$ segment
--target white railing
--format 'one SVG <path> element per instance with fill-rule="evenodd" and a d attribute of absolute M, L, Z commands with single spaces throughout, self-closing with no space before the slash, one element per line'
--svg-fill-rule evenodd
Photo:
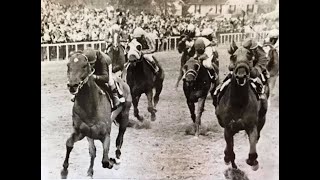
<path fill-rule="evenodd" d="M 91 42 L 79 42 L 71 43 L 49 44 L 41 44 L 41 61 L 48 61 L 66 59 L 71 51 L 83 50 L 88 47 L 91 47 L 95 49 L 103 50 L 106 46 L 106 41 L 93 41 Z M 238 42 L 242 42 L 244 38 L 250 37 L 254 38 L 260 42 L 267 36 L 267 32 L 262 32 L 258 33 L 227 33 L 218 35 L 218 45 L 228 45 L 233 41 Z M 160 52 L 163 51 L 177 51 L 178 36 L 168 37 L 164 39 L 156 39 L 156 51 Z"/>
<path fill-rule="evenodd" d="M 262 42 L 267 36 L 268 32 L 262 31 L 264 32 L 256 33 L 229 33 L 219 34 L 218 37 L 218 44 L 222 44 L 223 45 L 232 43 L 232 41 L 238 42 L 238 43 L 243 41 L 246 38 L 253 38 L 257 40 L 258 42 Z"/>
<path fill-rule="evenodd" d="M 90 42 L 81 42 L 69 43 L 49 44 L 41 44 L 41 61 L 46 61 L 61 60 L 66 59 L 69 55 L 70 52 L 73 51 L 83 50 L 88 47 L 92 47 L 95 49 L 103 50 L 106 46 L 106 42 L 104 41 L 94 41 Z M 177 50 L 177 42 L 179 37 L 169 37 L 167 38 L 162 40 L 158 39 L 156 39 L 156 51 L 166 51 Z"/>

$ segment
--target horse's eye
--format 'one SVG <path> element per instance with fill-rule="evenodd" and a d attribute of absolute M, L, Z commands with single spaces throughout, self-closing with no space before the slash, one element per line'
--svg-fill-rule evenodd
<path fill-rule="evenodd" d="M 141 45 L 137 45 L 136 48 L 138 51 L 141 51 L 142 48 Z"/>
<path fill-rule="evenodd" d="M 87 68 L 88 65 L 87 64 L 83 66 L 83 69 Z"/>

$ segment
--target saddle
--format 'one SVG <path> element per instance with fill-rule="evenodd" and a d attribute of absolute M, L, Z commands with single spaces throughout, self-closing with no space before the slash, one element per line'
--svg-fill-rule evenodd
<path fill-rule="evenodd" d="M 221 98 L 224 94 L 227 88 L 230 84 L 231 80 L 230 73 L 225 80 L 217 87 L 213 95 L 217 97 L 217 102 L 218 104 Z M 259 96 L 259 94 L 264 93 L 265 88 L 265 84 L 264 84 L 262 79 L 261 79 L 263 84 L 261 84 L 256 80 L 258 79 L 251 79 L 251 77 L 249 81 L 250 85 L 250 86 L 253 90 L 258 100 L 260 99 Z M 263 77 L 263 76 L 264 75 L 260 76 Z M 264 81 L 267 82 L 267 80 Z"/>

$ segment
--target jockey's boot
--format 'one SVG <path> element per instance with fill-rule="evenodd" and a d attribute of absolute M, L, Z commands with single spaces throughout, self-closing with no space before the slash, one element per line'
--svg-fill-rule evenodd
<path fill-rule="evenodd" d="M 125 102 L 125 98 L 121 95 L 119 93 L 117 88 L 116 87 L 112 90 L 113 100 L 113 109 L 116 109 L 120 104 Z"/>
<path fill-rule="evenodd" d="M 146 60 L 150 62 L 152 67 L 153 67 L 153 68 L 155 72 L 156 75 L 159 71 L 159 68 L 156 64 L 154 58 L 153 60 L 153 56 L 149 55 L 148 56 L 144 56 Z"/>
<path fill-rule="evenodd" d="M 261 78 L 257 78 L 257 81 L 255 83 L 257 87 L 257 91 L 259 96 L 259 99 L 262 100 L 267 99 L 267 97 L 264 88 L 265 90 L 265 87 L 262 82 L 263 81 L 259 79 Z"/>

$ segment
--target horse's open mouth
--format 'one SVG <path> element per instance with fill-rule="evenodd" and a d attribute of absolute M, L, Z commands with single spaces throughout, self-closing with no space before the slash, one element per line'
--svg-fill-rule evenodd
<path fill-rule="evenodd" d="M 69 91 L 70 93 L 74 95 L 77 94 L 79 84 L 76 84 L 72 85 L 68 84 L 67 87 L 68 85 Z"/>
<path fill-rule="evenodd" d="M 244 78 L 236 78 L 237 82 L 238 85 L 243 86 L 246 84 L 246 79 Z"/>

